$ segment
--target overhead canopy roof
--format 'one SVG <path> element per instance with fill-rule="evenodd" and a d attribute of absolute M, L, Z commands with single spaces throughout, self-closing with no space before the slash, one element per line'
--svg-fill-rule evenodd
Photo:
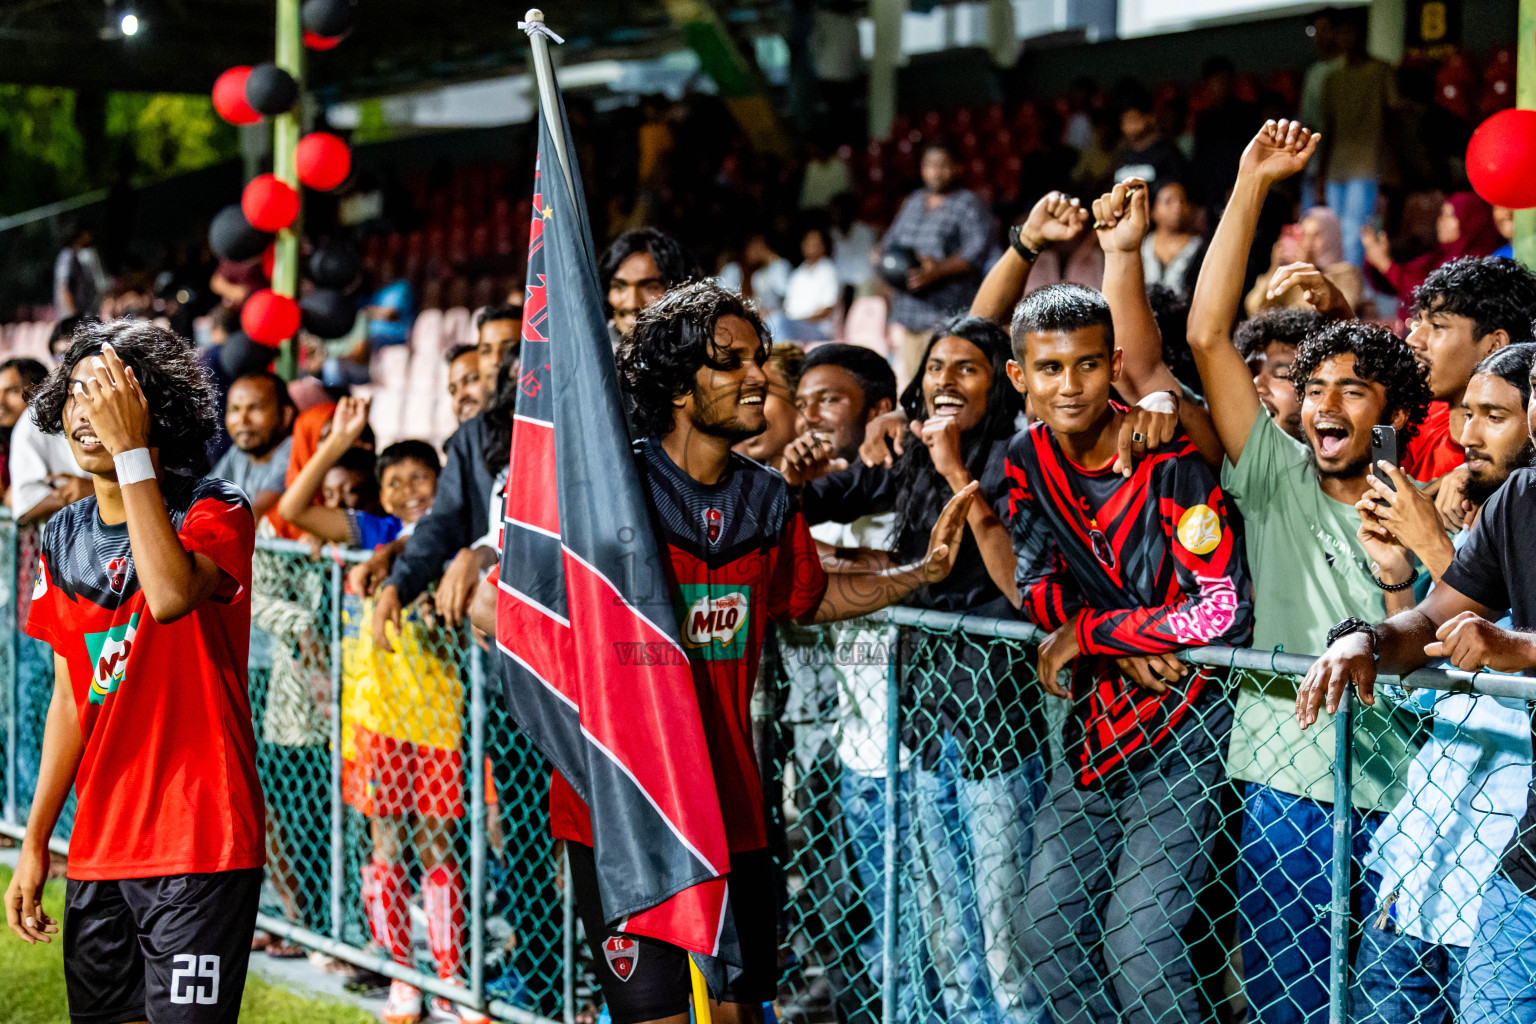
<path fill-rule="evenodd" d="M 0 81 L 126 91 L 204 92 L 227 67 L 273 59 L 275 0 L 119 0 L 119 11 L 131 10 L 140 18 L 141 30 L 130 38 L 101 39 L 109 8 L 105 0 L 7 0 L 0 4 Z M 334 51 L 307 54 L 310 87 L 336 98 L 410 87 L 421 83 L 461 80 L 522 68 L 528 53 L 526 38 L 516 27 L 530 0 L 368 0 L 358 5 L 355 32 Z M 662 0 L 549 0 L 545 12 L 549 25 L 567 39 L 563 58 L 653 54 L 681 44 Z M 730 20 L 752 19 L 772 5 L 755 0 L 733 0 L 716 5 Z"/>

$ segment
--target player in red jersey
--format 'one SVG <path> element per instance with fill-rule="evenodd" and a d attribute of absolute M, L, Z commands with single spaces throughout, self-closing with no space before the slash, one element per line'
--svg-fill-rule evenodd
<path fill-rule="evenodd" d="M 50 859 L 47 844 L 72 783 L 78 800 L 71 839 L 63 933 L 66 986 L 74 1021 L 233 1022 L 238 1016 L 264 863 L 264 808 L 255 767 L 255 743 L 246 677 L 254 523 L 247 499 L 234 485 L 208 477 L 205 449 L 218 424 L 212 384 L 187 343 L 163 328 L 137 321 L 82 325 L 65 357 L 33 399 L 43 431 L 66 434 L 76 462 L 92 479 L 95 494 L 56 514 L 47 527 L 26 630 L 55 649 L 55 688 L 47 716 L 39 778 L 18 867 L 4 898 L 9 927 L 28 942 L 47 942 L 60 928 L 40 907 Z"/>

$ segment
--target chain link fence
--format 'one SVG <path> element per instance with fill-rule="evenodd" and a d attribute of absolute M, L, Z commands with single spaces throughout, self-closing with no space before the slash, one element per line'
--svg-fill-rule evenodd
<path fill-rule="evenodd" d="M 1532 770 L 1529 679 L 1426 670 L 1409 677 L 1415 689 L 1383 684 L 1373 707 L 1346 706 L 1302 734 L 1291 709 L 1308 657 L 1212 647 L 1185 652 L 1179 715 L 1143 720 L 1086 666 L 1071 702 L 1048 699 L 1034 674 L 1037 630 L 1025 624 L 895 608 L 872 618 L 817 628 L 781 626 L 767 647 L 753 715 L 781 883 L 779 1017 L 800 1024 L 1248 1021 L 1444 1021 L 1477 996 L 1463 966 L 1499 856 L 1523 810 Z M 575 922 L 562 851 L 549 838 L 546 764 L 500 708 L 495 659 L 464 632 L 439 625 L 421 603 L 406 610 L 392 652 L 374 645 L 371 602 L 346 592 L 346 568 L 363 555 L 262 539 L 253 564 L 251 690 L 268 822 L 264 931 L 524 1024 L 594 1018 L 601 996 Z M 53 677 L 51 652 L 21 632 L 36 564 L 37 533 L 0 519 L 0 614 L 19 627 L 0 636 L 0 831 L 19 838 L 29 807 Z"/>

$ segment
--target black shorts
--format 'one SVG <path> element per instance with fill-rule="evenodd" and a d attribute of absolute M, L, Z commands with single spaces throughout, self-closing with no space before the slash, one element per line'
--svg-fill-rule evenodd
<path fill-rule="evenodd" d="M 68 881 L 63 928 L 65 976 L 71 1019 L 78 1024 L 117 1024 L 134 1021 L 216 1024 L 238 1020 L 263 876 L 261 867 L 213 873 L 187 874 L 112 881 Z"/>
<path fill-rule="evenodd" d="M 613 932 L 603 921 L 594 854 L 590 847 L 567 841 L 576 905 L 613 1024 L 632 1024 L 689 1012 L 691 986 L 687 952 L 676 946 L 648 938 Z M 720 1001 L 753 1005 L 770 1001 L 776 996 L 778 971 L 777 946 L 776 870 L 770 850 L 764 849 L 731 855 L 729 899 L 743 954 L 744 972 L 728 984 Z"/>

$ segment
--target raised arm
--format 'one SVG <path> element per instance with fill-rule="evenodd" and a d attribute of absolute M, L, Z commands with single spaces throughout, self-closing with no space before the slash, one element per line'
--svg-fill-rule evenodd
<path fill-rule="evenodd" d="M 965 526 L 967 510 L 980 485 L 973 482 L 951 498 L 942 511 L 931 533 L 929 550 L 922 560 L 906 565 L 869 572 L 843 571 L 829 574 L 827 588 L 818 607 L 801 621 L 807 624 L 837 621 L 862 616 L 896 603 L 920 587 L 943 580 L 953 568 Z"/>
<path fill-rule="evenodd" d="M 346 542 L 350 537 L 350 526 L 345 511 L 316 505 L 312 502 L 326 475 L 360 437 L 368 422 L 369 400 L 343 396 L 339 401 L 331 423 L 331 431 L 278 502 L 278 514 L 293 525 L 322 539 L 336 543 Z"/>
<path fill-rule="evenodd" d="M 1238 462 L 1256 417 L 1264 414 L 1249 368 L 1231 341 L 1231 331 L 1245 287 L 1245 269 L 1262 206 L 1271 185 L 1302 170 L 1322 137 L 1302 127 L 1297 121 L 1267 121 L 1244 151 L 1232 195 L 1218 225 L 1197 280 L 1190 311 L 1188 338 L 1206 395 L 1215 429 L 1229 460 Z"/>
<path fill-rule="evenodd" d="M 1122 369 L 1116 388 L 1127 401 L 1136 403 L 1161 390 L 1180 396 L 1182 386 L 1163 360 L 1161 334 L 1146 293 L 1141 246 L 1150 229 L 1149 191 L 1144 180 L 1133 178 L 1121 183 L 1092 204 L 1095 232 L 1106 259 L 1102 290 L 1111 308 L 1116 347 L 1122 352 Z M 1207 410 L 1197 403 L 1178 401 L 1176 406 L 1180 424 L 1209 463 L 1216 466 L 1224 453 Z"/>
<path fill-rule="evenodd" d="M 1034 255 L 1027 256 L 1011 244 L 983 280 L 970 308 L 969 315 L 994 321 L 1007 327 L 1015 307 L 1027 289 L 1028 278 L 1036 258 L 1052 242 L 1068 240 L 1076 236 L 1087 222 L 1087 213 L 1076 199 L 1054 190 L 1038 200 L 1020 229 L 1018 239 L 1021 246 Z"/>

